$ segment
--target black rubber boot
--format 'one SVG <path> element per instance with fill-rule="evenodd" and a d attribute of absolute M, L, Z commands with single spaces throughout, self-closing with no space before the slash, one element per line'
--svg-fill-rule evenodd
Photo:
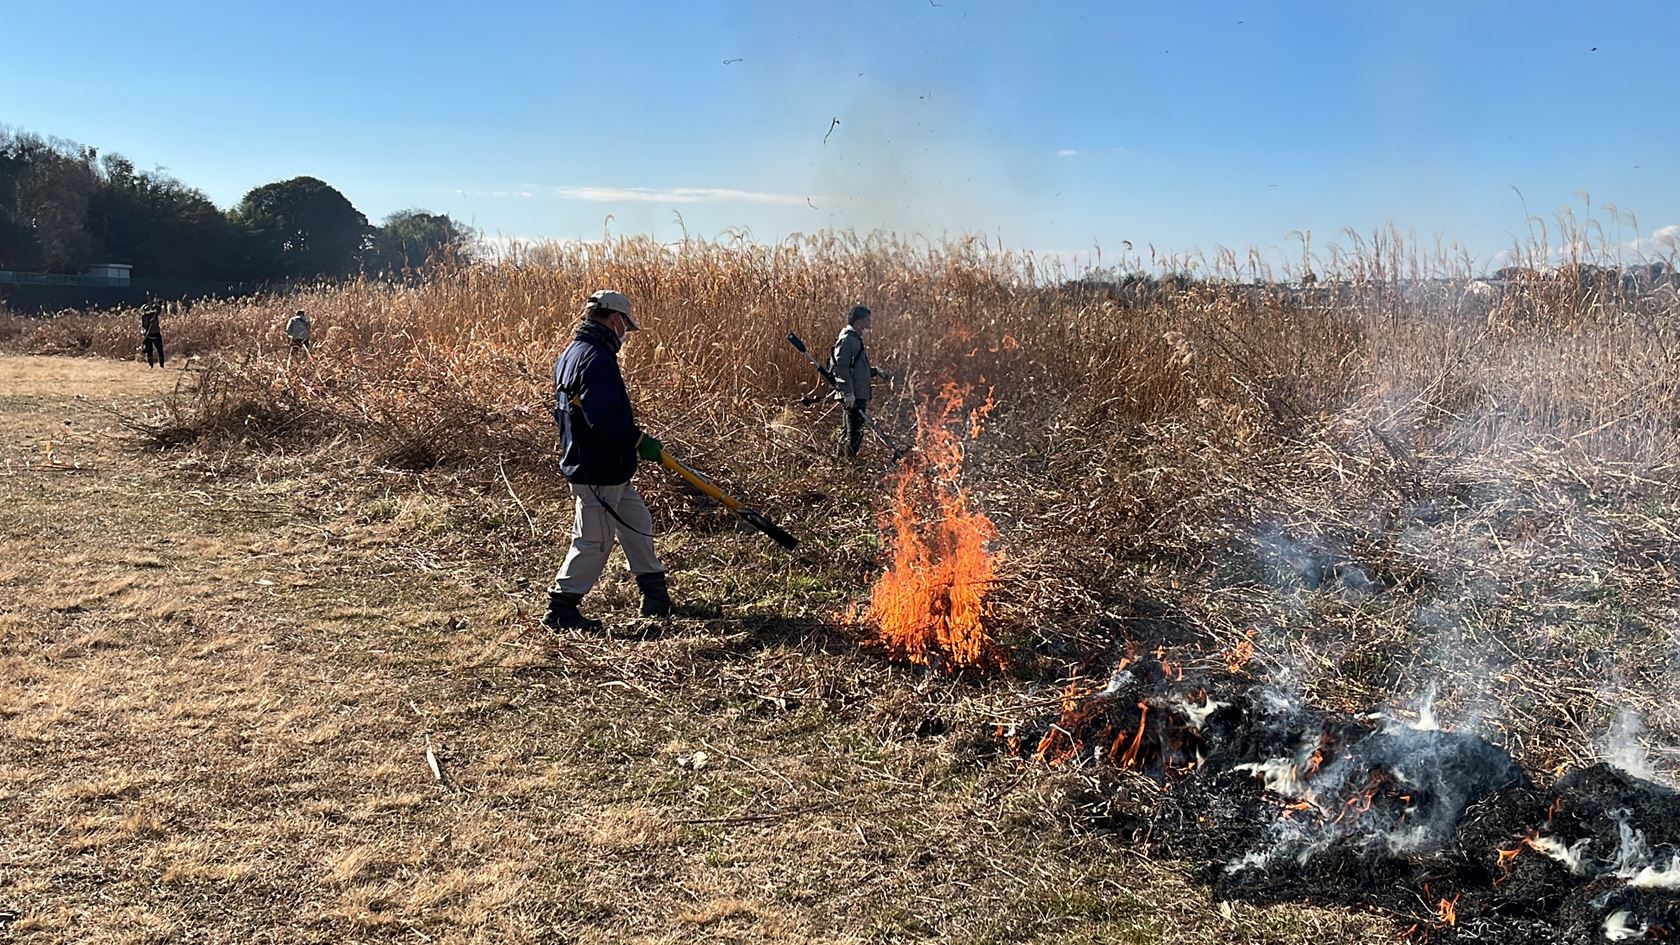
<path fill-rule="evenodd" d="M 601 621 L 586 617 L 578 609 L 583 595 L 570 593 L 554 593 L 550 592 L 547 612 L 542 621 L 543 625 L 554 630 L 576 629 L 590 631 L 600 631 L 603 626 Z"/>
<path fill-rule="evenodd" d="M 655 572 L 636 576 L 636 580 L 642 596 L 640 612 L 642 616 L 661 618 L 670 616 L 672 612 L 672 603 L 668 593 L 666 572 Z"/>

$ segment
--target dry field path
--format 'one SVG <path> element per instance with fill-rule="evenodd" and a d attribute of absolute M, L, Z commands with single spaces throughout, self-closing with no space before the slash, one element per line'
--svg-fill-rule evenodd
<path fill-rule="evenodd" d="M 109 361 L 0 357 L 0 942 L 66 942 L 1279 942 L 1392 940 L 1392 928 L 1358 916 L 1296 908 L 1215 907 L 1178 867 L 1135 858 L 1118 841 L 1067 828 L 1054 773 L 989 755 L 956 697 L 845 642 L 761 622 L 681 621 L 656 639 L 548 635 L 534 624 L 535 590 L 481 562 L 442 560 L 413 539 L 447 517 L 410 476 L 376 499 L 350 502 L 278 459 L 231 473 L 211 457 L 143 451 L 111 412 L 146 413 L 188 376 Z M 535 548 L 526 578 L 540 583 L 557 550 Z"/>

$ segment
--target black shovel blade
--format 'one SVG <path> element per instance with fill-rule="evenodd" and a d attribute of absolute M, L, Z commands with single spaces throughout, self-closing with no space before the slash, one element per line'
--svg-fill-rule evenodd
<path fill-rule="evenodd" d="M 798 539 L 780 528 L 761 513 L 753 509 L 743 508 L 738 510 L 738 514 L 749 523 L 786 549 L 792 550 L 798 546 Z"/>

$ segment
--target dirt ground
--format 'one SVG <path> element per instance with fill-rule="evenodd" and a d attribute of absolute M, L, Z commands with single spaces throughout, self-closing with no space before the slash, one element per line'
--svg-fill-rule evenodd
<path fill-rule="evenodd" d="M 279 460 L 238 470 L 187 451 L 147 452 L 123 432 L 117 413 L 145 413 L 189 374 L 106 361 L 4 356 L 0 373 L 0 941 L 39 942 L 1239 942 L 1394 941 L 1394 925 L 1338 911 L 1211 902 L 1178 865 L 1144 860 L 1117 840 L 1070 827 L 1053 772 L 990 752 L 984 691 L 890 666 L 840 633 L 763 614 L 733 615 L 726 602 L 750 589 L 707 570 L 708 546 L 738 536 L 671 536 L 677 588 L 709 614 L 659 627 L 627 619 L 629 596 L 622 580 L 600 598 L 627 633 L 551 635 L 532 612 L 557 557 L 564 510 L 539 510 L 527 574 L 431 548 L 425 536 L 450 530 L 449 507 L 413 475 L 380 485 L 380 497 L 351 502 Z"/>

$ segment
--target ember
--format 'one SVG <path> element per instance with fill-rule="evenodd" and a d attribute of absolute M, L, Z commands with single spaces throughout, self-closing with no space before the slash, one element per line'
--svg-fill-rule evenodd
<path fill-rule="evenodd" d="M 989 518 L 975 509 L 961 484 L 964 454 L 963 438 L 951 429 L 961 427 L 966 390 L 947 384 L 936 407 L 930 405 L 920 423 L 916 447 L 899 474 L 888 524 L 892 533 L 891 564 L 874 585 L 866 616 L 877 626 L 882 641 L 894 655 L 921 665 L 936 665 L 951 671 L 969 667 L 1000 668 L 1005 661 L 987 626 L 992 611 L 986 596 L 995 577 L 997 561 L 987 548 L 997 532 Z M 971 440 L 995 405 L 989 395 L 985 403 L 968 414 L 966 428 Z"/>
<path fill-rule="evenodd" d="M 1048 763 L 1078 763 L 1095 790 L 1073 799 L 1097 827 L 1135 838 L 1155 854 L 1200 862 L 1214 898 L 1265 902 L 1302 901 L 1379 908 L 1433 941 L 1538 943 L 1658 940 L 1680 930 L 1680 793 L 1602 764 L 1571 773 L 1543 790 L 1504 751 L 1476 735 L 1400 723 L 1379 714 L 1350 715 L 1318 711 L 1224 669 L 1193 670 L 1160 654 L 1123 666 L 1101 691 L 1066 695 L 1055 723 L 1023 728 L 1045 731 L 1037 757 Z M 1144 775 L 1165 788 L 1141 792 L 1127 785 Z M 1216 703 L 1209 692 L 1233 692 Z"/>

